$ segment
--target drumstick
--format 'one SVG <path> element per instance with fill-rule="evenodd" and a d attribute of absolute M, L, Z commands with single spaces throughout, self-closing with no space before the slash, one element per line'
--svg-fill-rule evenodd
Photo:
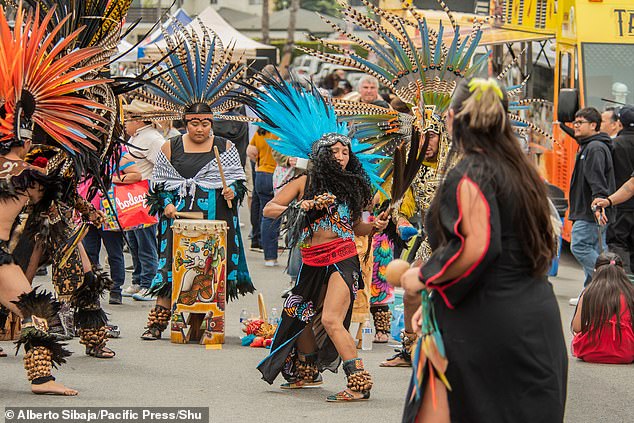
<path fill-rule="evenodd" d="M 214 146 L 214 153 L 216 158 L 219 171 L 223 186 L 223 189 L 226 189 L 227 187 L 226 181 L 222 165 L 221 166 L 220 155 L 217 146 Z M 227 200 L 227 201 L 229 208 L 232 208 L 232 202 L 231 200 Z"/>
<path fill-rule="evenodd" d="M 175 215 L 177 218 L 194 219 L 204 219 L 204 216 L 202 212 L 176 212 Z"/>
<path fill-rule="evenodd" d="M 267 312 L 264 300 L 264 297 L 262 293 L 258 293 L 258 304 L 260 316 L 260 319 L 264 321 L 264 322 L 268 322 L 268 319 Z"/>

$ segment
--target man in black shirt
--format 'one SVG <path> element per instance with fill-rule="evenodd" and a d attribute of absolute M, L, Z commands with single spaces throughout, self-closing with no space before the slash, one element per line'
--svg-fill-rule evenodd
<path fill-rule="evenodd" d="M 623 128 L 614 140 L 613 161 L 616 186 L 620 187 L 629 180 L 634 169 L 634 106 L 628 104 L 619 111 L 618 116 Z M 634 248 L 634 198 L 617 205 L 614 218 L 610 223 L 607 233 L 607 241 L 610 251 L 617 253 L 623 259 L 623 266 L 627 273 L 631 273 L 630 262 L 630 255 Z"/>
<path fill-rule="evenodd" d="M 601 115 L 597 109 L 589 107 L 580 110 L 575 114 L 574 129 L 574 137 L 579 145 L 579 149 L 577 155 L 570 185 L 569 199 L 570 203 L 569 218 L 573 223 L 571 239 L 571 251 L 575 257 L 584 268 L 585 278 L 584 287 L 590 282 L 593 272 L 595 263 L 601 248 L 606 249 L 605 240 L 605 234 L 599 235 L 600 228 L 596 222 L 591 206 L 593 199 L 598 198 L 604 198 L 615 190 L 614 170 L 611 149 L 611 139 L 607 134 L 600 132 L 601 120 Z"/>

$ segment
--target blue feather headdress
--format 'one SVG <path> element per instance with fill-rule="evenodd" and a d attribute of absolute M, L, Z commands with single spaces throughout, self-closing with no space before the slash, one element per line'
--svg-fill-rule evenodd
<path fill-rule="evenodd" d="M 331 103 L 323 97 L 315 86 L 306 89 L 294 80 L 287 82 L 278 78 L 258 75 L 257 80 L 262 84 L 259 88 L 246 84 L 248 91 L 236 94 L 240 101 L 248 105 L 261 120 L 257 125 L 277 136 L 277 140 L 267 139 L 273 149 L 285 155 L 307 159 L 313 158 L 319 149 L 340 142 L 350 147 L 350 151 L 356 155 L 374 186 L 378 188 L 383 181 L 377 174 L 377 162 L 387 158 L 379 154 L 375 154 L 373 145 L 359 142 L 357 137 L 351 136 L 347 122 L 340 122 Z"/>
<path fill-rule="evenodd" d="M 153 105 L 160 110 L 143 115 L 146 120 L 168 120 L 183 119 L 188 109 L 197 104 L 207 104 L 213 114 L 220 114 L 238 105 L 229 99 L 228 93 L 235 88 L 235 83 L 247 69 L 240 61 L 233 62 L 233 45 L 225 49 L 219 37 L 201 23 L 202 39 L 200 39 L 195 30 L 188 30 L 176 21 L 174 34 L 163 33 L 169 51 L 161 60 L 163 65 L 152 71 L 150 77 L 153 83 L 135 94 L 136 98 Z"/>

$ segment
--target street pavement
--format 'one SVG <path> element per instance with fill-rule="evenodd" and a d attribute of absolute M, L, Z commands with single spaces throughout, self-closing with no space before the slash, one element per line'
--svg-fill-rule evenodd
<path fill-rule="evenodd" d="M 126 297 L 121 306 L 104 305 L 113 323 L 121 327 L 121 337 L 110 341 L 108 345 L 118 353 L 114 359 L 98 359 L 86 356 L 77 338 L 70 342 L 70 349 L 75 352 L 61 370 L 54 372 L 60 382 L 79 390 L 79 396 L 70 398 L 31 395 L 22 364 L 22 353 L 14 357 L 12 342 L 0 342 L 9 357 L 0 359 L 0 407 L 11 406 L 91 407 L 104 406 L 118 407 L 189 406 L 210 407 L 210 422 L 309 421 L 323 422 L 399 422 L 411 370 L 404 368 L 387 369 L 379 367 L 379 362 L 392 354 L 392 345 L 374 345 L 372 351 L 358 351 L 375 380 L 371 400 L 352 404 L 330 404 L 325 402 L 325 397 L 342 389 L 345 381 L 342 370 L 337 374 L 326 372 L 322 388 L 291 391 L 280 390 L 281 377 L 272 386 L 261 380 L 256 367 L 269 350 L 241 346 L 239 316 L 243 308 L 252 313 L 257 313 L 257 296 L 250 295 L 226 306 L 226 341 L 221 350 L 211 350 L 199 345 L 180 345 L 170 343 L 168 334 L 160 341 L 143 341 L 139 338 L 153 302 L 138 302 Z M 566 423 L 624 423 L 634 421 L 634 365 L 600 365 L 585 363 L 570 357 Z M 566 252 L 562 259 L 558 277 L 551 278 L 559 302 L 567 345 L 571 340 L 569 325 L 575 308 L 568 306 L 568 298 L 578 295 L 582 282 L 582 272 L 572 256 Z M 248 251 L 247 255 L 252 276 L 257 289 L 264 294 L 267 306 L 281 308 L 280 292 L 289 285 L 289 279 L 283 272 L 283 267 L 269 268 L 264 266 L 262 254 Z M 51 288 L 48 277 L 38 277 L 33 284 Z M 283 254 L 280 264 L 287 259 Z"/>

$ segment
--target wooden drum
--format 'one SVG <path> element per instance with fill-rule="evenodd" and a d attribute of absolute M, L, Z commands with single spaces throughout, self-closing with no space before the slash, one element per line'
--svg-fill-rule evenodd
<path fill-rule="evenodd" d="M 198 341 L 202 344 L 224 344 L 224 326 L 226 295 L 227 226 L 225 221 L 181 219 L 173 222 L 172 302 L 171 341 L 175 343 L 185 343 Z"/>

